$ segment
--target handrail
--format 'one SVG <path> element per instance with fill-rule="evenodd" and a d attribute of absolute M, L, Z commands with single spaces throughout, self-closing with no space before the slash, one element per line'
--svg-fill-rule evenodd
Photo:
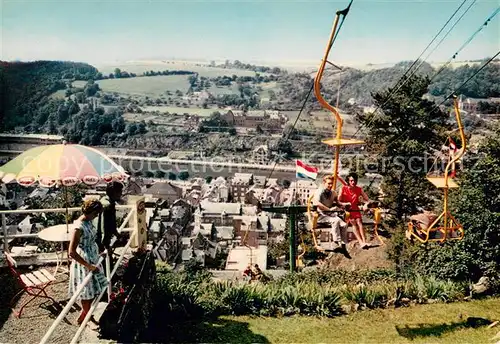
<path fill-rule="evenodd" d="M 76 344 L 78 340 L 86 326 L 102 297 L 106 291 L 106 289 L 103 289 L 97 298 L 93 302 L 89 311 L 85 317 L 77 331 L 72 339 L 71 344 Z M 130 246 L 133 239 L 137 232 L 134 232 L 131 236 L 119 258 L 114 266 L 113 270 L 110 274 L 108 278 L 108 285 L 110 285 L 111 281 L 124 257 L 125 252 Z M 110 300 L 108 298 L 108 303 Z"/>
<path fill-rule="evenodd" d="M 12 210 L 4 210 L 0 211 L 1 224 L 3 232 L 3 241 L 4 251 L 8 251 L 8 239 L 19 238 L 31 238 L 38 237 L 38 234 L 15 234 L 9 235 L 7 229 L 11 226 L 7 226 L 6 217 L 7 215 L 16 214 L 48 213 L 63 213 L 67 211 L 72 213 L 74 212 L 81 211 L 81 207 L 72 207 L 70 208 L 56 208 L 34 209 Z M 126 204 L 128 205 L 116 205 L 116 209 L 119 210 L 129 209 L 133 210 L 135 206 Z M 128 222 L 129 218 L 128 217 L 126 222 L 125 220 L 124 223 Z M 128 229 L 124 231 L 132 231 Z"/>
<path fill-rule="evenodd" d="M 53 213 L 62 212 L 66 212 L 66 210 L 73 212 L 80 211 L 81 211 L 81 207 L 71 207 L 69 208 L 56 208 L 34 209 L 12 210 L 2 210 L 1 209 L 0 214 L 23 214 L 38 213 L 55 212 Z M 115 209 L 129 209 L 133 208 L 133 205 L 116 205 Z"/>
<path fill-rule="evenodd" d="M 93 272 L 89 272 L 84 279 L 77 288 L 77 289 L 66 305 L 51 326 L 42 339 L 40 343 L 43 344 L 47 343 L 47 342 L 56 328 L 67 314 L 72 307 L 79 295 L 82 293 L 83 289 L 92 278 Z M 101 264 L 104 258 L 103 256 L 100 256 L 97 265 Z M 106 252 L 107 254 L 107 249 Z"/>
<path fill-rule="evenodd" d="M 62 311 L 53 323 L 42 339 L 40 343 L 45 344 L 49 340 L 55 329 L 61 322 L 62 320 L 67 314 L 84 288 L 90 280 L 94 272 L 89 272 L 89 273 L 78 287 L 74 294 L 68 302 Z M 91 310 L 87 314 L 80 327 L 74 337 L 72 343 L 76 342 L 78 339 L 93 313 L 98 303 L 108 288 L 103 288 L 100 295 L 94 301 L 91 306 Z M 109 285 L 120 264 L 123 259 L 125 253 L 130 246 L 137 232 L 135 230 L 131 235 L 118 260 L 114 266 L 113 271 L 107 277 L 107 284 Z M 122 224 L 117 230 L 119 234 L 123 230 L 130 219 L 135 213 L 135 209 L 132 209 L 124 220 Z M 101 264 L 104 258 L 104 257 L 100 255 L 97 265 Z M 111 245 L 113 245 L 117 238 L 113 238 Z M 108 250 L 105 250 L 106 256 L 108 255 Z"/>

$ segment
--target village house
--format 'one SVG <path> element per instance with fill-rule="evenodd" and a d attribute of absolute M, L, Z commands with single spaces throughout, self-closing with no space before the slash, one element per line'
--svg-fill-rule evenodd
<path fill-rule="evenodd" d="M 282 114 L 278 111 L 268 110 L 256 110 L 250 111 L 232 110 L 228 110 L 228 112 L 222 117 L 230 126 L 250 128 L 256 128 L 257 126 L 269 128 L 274 129 L 281 129 L 285 125 L 288 120 L 286 116 Z"/>
<path fill-rule="evenodd" d="M 260 245 L 267 245 L 268 232 L 270 229 L 270 218 L 266 215 L 242 215 L 240 216 L 234 216 L 234 234 L 236 238 L 239 238 L 242 245 L 246 245 L 254 247 L 258 247 Z"/>
<path fill-rule="evenodd" d="M 268 146 L 269 145 L 260 145 L 255 148 L 252 152 L 252 157 L 253 163 L 257 164 L 266 165 L 270 162 L 271 154 L 271 152 Z"/>
<path fill-rule="evenodd" d="M 223 177 L 219 177 L 213 180 L 212 180 L 210 184 L 205 184 L 202 188 L 202 199 L 205 199 L 211 202 L 227 202 L 229 199 L 229 188 L 226 181 Z"/>
<path fill-rule="evenodd" d="M 285 238 L 284 234 L 286 229 L 287 222 L 287 218 L 270 218 L 270 230 L 268 233 L 268 244 L 278 243 L 282 242 Z"/>
<path fill-rule="evenodd" d="M 234 216 L 241 215 L 242 211 L 241 203 L 216 203 L 204 200 L 199 204 L 194 214 L 194 218 L 195 222 L 194 226 L 195 230 L 200 230 L 202 224 L 213 224 L 216 226 L 232 226 Z"/>
<path fill-rule="evenodd" d="M 479 107 L 479 102 L 497 105 L 497 109 L 496 114 L 500 114 L 500 98 L 471 98 L 463 96 L 459 96 L 459 109 L 464 112 L 468 114 L 481 114 L 481 111 Z"/>
<path fill-rule="evenodd" d="M 286 199 L 285 204 L 291 204 L 292 200 L 297 201 L 302 205 L 306 205 L 308 200 L 310 196 L 312 196 L 318 187 L 318 186 L 315 182 L 307 180 L 296 180 L 291 183 L 288 189 L 284 190 L 284 192 L 287 196 L 287 201 Z"/>
<path fill-rule="evenodd" d="M 182 198 L 183 193 L 181 188 L 169 182 L 159 182 L 155 183 L 145 191 L 144 195 L 159 198 L 165 200 L 170 204 L 174 203 L 178 199 Z"/>
<path fill-rule="evenodd" d="M 231 181 L 231 194 L 233 202 L 245 202 L 245 195 L 253 183 L 253 174 L 249 173 L 235 173 Z"/>
<path fill-rule="evenodd" d="M 169 209 L 162 209 L 155 211 L 155 217 L 152 222 L 151 226 L 148 230 L 153 235 L 157 232 L 161 233 L 161 240 L 159 240 L 155 253 L 157 259 L 167 262 L 171 262 L 177 255 L 182 248 L 184 234 L 190 231 L 192 212 L 191 206 L 184 200 L 180 199 L 180 200 L 175 201 Z"/>
<path fill-rule="evenodd" d="M 209 92 L 205 90 L 201 91 L 197 91 L 185 93 L 187 94 L 182 97 L 182 100 L 189 102 L 192 104 L 201 105 L 205 103 L 209 103 L 214 98 L 212 94 Z"/>

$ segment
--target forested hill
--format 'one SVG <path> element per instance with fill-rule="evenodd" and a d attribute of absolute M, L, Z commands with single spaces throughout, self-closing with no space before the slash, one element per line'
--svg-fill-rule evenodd
<path fill-rule="evenodd" d="M 345 67 L 341 73 L 332 69 L 326 69 L 322 82 L 323 93 L 327 99 L 335 103 L 337 96 L 339 77 L 340 79 L 340 105 L 345 105 L 349 99 L 354 99 L 358 105 L 372 105 L 372 99 L 371 94 L 394 86 L 410 67 L 411 62 L 401 62 L 392 67 L 365 71 Z M 429 94 L 438 98 L 447 96 L 480 69 L 483 63 L 466 64 L 456 68 L 435 68 L 425 62 L 417 69 L 417 74 L 428 76 L 431 81 L 429 87 Z M 460 93 L 467 97 L 478 98 L 500 97 L 500 61 L 497 60 L 489 64 L 462 88 Z M 315 72 L 284 75 L 281 79 L 283 88 L 281 94 L 286 96 L 287 100 L 299 107 L 313 80 Z M 317 103 L 313 96 L 309 102 Z M 294 107 L 287 103 L 286 108 Z"/>
<path fill-rule="evenodd" d="M 39 61 L 27 63 L 19 62 L 12 63 L 0 62 L 0 102 L 0 131 L 10 131 L 17 127 L 23 128 L 25 132 L 33 132 L 65 135 L 70 142 L 95 145 L 100 144 L 108 144 L 115 140 L 123 140 L 128 135 L 145 133 L 145 124 L 126 126 L 120 109 L 106 111 L 101 107 L 86 106 L 81 109 L 78 104 L 84 102 L 77 96 L 91 97 L 100 95 L 99 85 L 93 81 L 105 78 L 97 69 L 90 65 L 82 63 L 51 61 Z M 341 73 L 327 70 L 322 81 L 322 91 L 326 98 L 334 103 L 337 97 L 338 84 L 340 76 L 340 107 L 346 109 L 352 101 L 358 105 L 373 105 L 372 93 L 392 87 L 410 66 L 410 62 L 401 62 L 390 68 L 378 69 L 366 71 L 345 67 Z M 265 104 L 266 108 L 286 110 L 296 110 L 300 108 L 311 86 L 315 72 L 309 73 L 281 73 L 277 80 L 277 97 Z M 417 73 L 429 76 L 431 81 L 427 91 L 439 101 L 477 72 L 485 61 L 455 68 L 436 69 L 425 62 L 419 68 Z M 500 97 L 500 61 L 494 61 L 488 65 L 462 88 L 460 94 L 474 98 Z M 70 85 L 73 80 L 88 80 L 86 86 L 75 89 Z M 312 96 L 309 100 L 313 108 L 320 106 Z M 251 80 L 237 81 L 240 86 L 255 82 Z M 239 96 L 240 90 L 234 91 L 234 95 Z M 260 106 L 258 100 L 255 106 Z"/>
<path fill-rule="evenodd" d="M 0 131 L 8 131 L 20 126 L 27 132 L 54 134 L 64 135 L 70 142 L 91 145 L 107 144 L 117 139 L 121 139 L 126 128 L 122 113 L 117 110 L 106 111 L 101 107 L 86 106 L 80 109 L 78 103 L 66 97 L 69 84 L 75 80 L 89 80 L 81 91 L 88 96 L 95 95 L 99 88 L 93 80 L 103 78 L 95 67 L 84 63 L 49 61 L 40 61 L 27 63 L 8 63 L 2 62 L 0 73 L 3 94 L 2 119 L 0 123 Z M 54 92 L 61 91 L 62 95 L 54 97 Z"/>
<path fill-rule="evenodd" d="M 57 101 L 48 97 L 55 92 L 66 88 L 66 80 L 72 79 L 81 80 L 89 80 L 97 77 L 98 72 L 96 68 L 85 63 L 81 63 L 54 61 L 38 61 L 34 62 L 0 62 L 0 77 L 2 85 L 2 102 L 3 102 L 0 125 L 0 130 L 10 129 L 16 126 L 24 126 L 34 124 L 39 126 L 43 126 L 51 112 L 51 110 Z"/>

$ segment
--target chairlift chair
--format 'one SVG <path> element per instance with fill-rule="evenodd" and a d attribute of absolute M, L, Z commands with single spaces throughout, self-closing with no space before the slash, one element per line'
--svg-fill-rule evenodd
<path fill-rule="evenodd" d="M 454 108 L 462 145 L 456 154 L 450 154 L 449 160 L 444 170 L 444 173 L 432 173 L 432 170 L 426 177 L 428 181 L 432 183 L 435 187 L 443 190 L 443 210 L 440 214 L 428 227 L 423 227 L 414 221 L 408 222 L 407 237 L 411 239 L 414 238 L 423 243 L 430 242 L 443 242 L 447 240 L 462 240 L 464 236 L 464 228 L 452 214 L 449 209 L 449 202 L 448 197 L 449 189 L 459 188 L 458 185 L 449 172 L 454 166 L 457 161 L 464 155 L 466 147 L 466 140 L 459 109 L 457 97 L 454 95 Z M 449 137 L 447 140 L 451 140 Z"/>

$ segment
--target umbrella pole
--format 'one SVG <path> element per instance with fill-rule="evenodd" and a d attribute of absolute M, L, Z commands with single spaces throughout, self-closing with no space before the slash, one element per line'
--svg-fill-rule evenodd
<path fill-rule="evenodd" d="M 69 233 L 69 216 L 68 203 L 68 199 L 67 186 L 64 186 L 65 203 L 66 207 L 66 225 L 67 233 Z"/>

